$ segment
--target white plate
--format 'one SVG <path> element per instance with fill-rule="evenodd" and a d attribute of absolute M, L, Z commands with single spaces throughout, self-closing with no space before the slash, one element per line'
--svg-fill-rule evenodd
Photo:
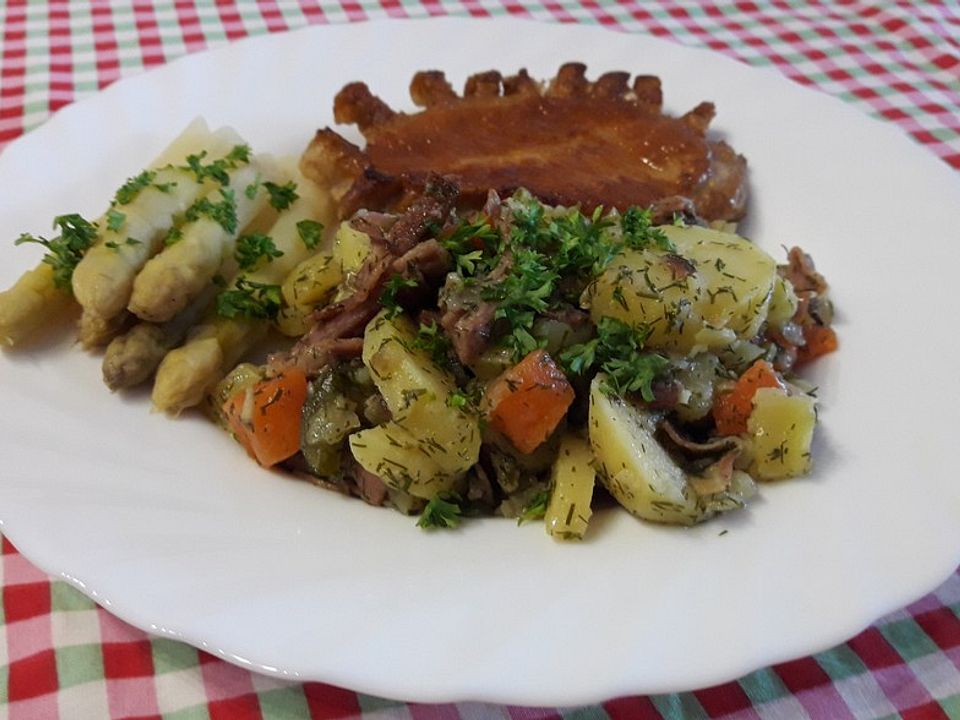
<path fill-rule="evenodd" d="M 749 158 L 753 191 L 749 232 L 772 253 L 796 243 L 810 250 L 834 287 L 842 349 L 815 367 L 823 407 L 814 474 L 808 478 L 767 487 L 750 510 L 691 530 L 654 527 L 615 510 L 599 515 L 584 545 L 556 545 L 538 527 L 497 520 L 469 522 L 458 532 L 425 534 L 410 519 L 257 469 L 229 439 L 196 417 L 173 422 L 149 412 L 145 397 L 111 397 L 99 383 L 99 359 L 68 346 L 0 358 L 3 459 L 0 505 L 3 532 L 41 567 L 70 581 L 133 625 L 192 643 L 252 669 L 295 679 L 321 680 L 378 695 L 427 701 L 472 699 L 534 704 L 578 704 L 624 694 L 688 689 L 725 681 L 762 666 L 827 648 L 938 585 L 960 562 L 960 486 L 953 471 L 958 407 L 956 274 L 960 185 L 955 174 L 897 132 L 836 101 L 716 55 L 601 29 L 514 21 L 430 20 L 327 27 L 245 41 L 146 73 L 66 109 L 0 156 L 1 236 L 12 240 L 21 231 L 43 232 L 53 214 L 75 210 L 94 216 L 102 211 L 112 189 L 140 167 L 195 115 L 235 127 L 260 151 L 299 152 L 316 127 L 331 122 L 331 98 L 344 82 L 361 78 L 396 107 L 409 107 L 405 87 L 414 70 L 439 66 L 459 82 L 473 69 L 528 67 L 535 77 L 548 77 L 563 60 L 586 60 L 592 73 L 616 68 L 662 76 L 669 109 L 682 112 L 705 98 L 718 103 L 716 126 Z M 8 286 L 36 257 L 7 243 L 0 248 L 0 285 Z"/>

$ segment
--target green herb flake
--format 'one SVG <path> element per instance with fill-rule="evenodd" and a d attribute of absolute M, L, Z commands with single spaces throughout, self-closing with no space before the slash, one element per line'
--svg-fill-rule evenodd
<path fill-rule="evenodd" d="M 461 523 L 462 511 L 460 506 L 461 498 L 457 493 L 439 493 L 429 500 L 418 520 L 417 526 L 426 530 L 435 529 L 454 529 Z"/>
<path fill-rule="evenodd" d="M 322 239 L 324 228 L 323 224 L 313 220 L 305 219 L 296 223 L 297 232 L 300 239 L 308 250 L 313 250 L 318 246 Z"/>
<path fill-rule="evenodd" d="M 477 219 L 462 221 L 454 230 L 439 239 L 440 244 L 450 253 L 453 258 L 457 272 L 464 278 L 471 277 L 482 271 L 487 271 L 491 269 L 500 236 L 483 215 Z"/>
<path fill-rule="evenodd" d="M 117 189 L 113 200 L 111 206 L 120 206 L 129 204 L 137 197 L 142 190 L 150 185 L 156 176 L 156 172 L 149 170 L 145 170 L 137 175 L 127 179 L 121 187 Z"/>
<path fill-rule="evenodd" d="M 73 271 L 84 255 L 97 239 L 97 226 L 91 223 L 78 214 L 67 214 L 56 217 L 53 223 L 53 227 L 60 230 L 60 235 L 50 239 L 39 237 L 24 233 L 15 241 L 15 245 L 34 243 L 44 246 L 47 250 L 42 261 L 53 268 L 53 278 L 55 286 L 62 290 L 70 291 Z"/>
<path fill-rule="evenodd" d="M 531 521 L 540 520 L 544 518 L 550 498 L 550 494 L 546 489 L 539 492 L 535 495 L 527 506 L 525 506 L 518 518 L 518 526 Z"/>
<path fill-rule="evenodd" d="M 183 239 L 183 233 L 182 229 L 178 227 L 174 227 L 169 230 L 164 239 L 164 245 L 168 247 L 173 245 Z"/>
<path fill-rule="evenodd" d="M 272 262 L 274 258 L 282 257 L 284 253 L 277 249 L 273 239 L 267 235 L 259 233 L 240 236 L 236 241 L 234 255 L 241 270 L 252 270 L 263 261 Z"/>
<path fill-rule="evenodd" d="M 469 403 L 469 399 L 467 395 L 459 391 L 454 391 L 449 396 L 446 403 L 448 407 L 459 409 L 462 409 L 467 407 Z"/>
<path fill-rule="evenodd" d="M 253 200 L 262 185 L 262 180 L 259 174 L 258 174 L 253 182 L 247 185 L 244 190 L 244 194 L 248 200 Z"/>
<path fill-rule="evenodd" d="M 288 182 L 282 186 L 266 180 L 263 185 L 268 192 L 270 197 L 269 201 L 272 207 L 279 211 L 285 210 L 297 200 L 299 196 L 296 192 L 297 184 L 292 181 Z"/>
<path fill-rule="evenodd" d="M 104 246 L 117 252 L 122 245 L 133 246 L 142 244 L 142 242 L 136 239 L 131 237 L 127 237 L 123 243 L 119 243 L 115 241 L 108 241 L 104 243 Z"/>
<path fill-rule="evenodd" d="M 404 289 L 417 287 L 419 283 L 415 280 L 406 278 L 399 274 L 395 273 L 385 282 L 383 292 L 381 296 L 381 306 L 387 310 L 387 317 L 394 318 L 403 312 L 403 308 L 400 305 L 397 298 L 398 293 Z"/>
<path fill-rule="evenodd" d="M 218 315 L 228 318 L 242 318 L 268 320 L 275 319 L 281 307 L 281 289 L 279 285 L 260 283 L 241 277 L 236 282 L 234 288 L 225 290 L 218 295 L 216 303 Z"/>
<path fill-rule="evenodd" d="M 560 354 L 560 363 L 569 374 L 583 375 L 595 367 L 607 374 L 607 378 L 602 389 L 609 394 L 620 396 L 638 392 L 646 402 L 654 400 L 652 385 L 655 380 L 665 374 L 671 367 L 669 360 L 658 354 L 644 351 L 644 345 L 651 331 L 648 326 L 631 326 L 614 318 L 602 317 L 597 327 L 597 337 L 589 341 L 573 346 Z"/>
<path fill-rule="evenodd" d="M 226 156 L 205 164 L 203 161 L 208 155 L 207 151 L 203 151 L 197 154 L 192 154 L 186 158 L 187 165 L 181 169 L 192 172 L 199 183 L 211 178 L 223 186 L 227 186 L 231 183 L 228 171 L 236 169 L 249 163 L 251 151 L 248 145 L 235 145 Z"/>
<path fill-rule="evenodd" d="M 207 197 L 202 198 L 194 203 L 186 212 L 185 216 L 188 221 L 195 221 L 204 216 L 219 224 L 225 231 L 231 234 L 236 232 L 238 223 L 236 202 L 233 190 L 224 188 L 220 190 L 221 202 L 213 202 Z"/>
<path fill-rule="evenodd" d="M 663 230 L 652 224 L 652 212 L 648 209 L 642 209 L 635 206 L 627 209 L 621 217 L 621 228 L 626 246 L 632 249 L 643 249 L 651 247 L 655 247 L 665 251 L 675 251 L 675 248 Z"/>
<path fill-rule="evenodd" d="M 107 228 L 111 231 L 115 232 L 120 230 L 126 220 L 126 216 L 127 215 L 112 208 L 107 213 L 106 217 L 107 219 Z"/>
<path fill-rule="evenodd" d="M 412 344 L 415 349 L 423 350 L 427 352 L 435 364 L 445 368 L 450 366 L 450 352 L 452 348 L 452 342 L 436 322 L 432 321 L 429 325 L 421 323 L 417 331 L 417 335 Z"/>
<path fill-rule="evenodd" d="M 243 144 L 239 144 L 234 146 L 224 159 L 226 162 L 234 167 L 238 167 L 249 163 L 251 156 L 251 149 L 249 145 Z"/>

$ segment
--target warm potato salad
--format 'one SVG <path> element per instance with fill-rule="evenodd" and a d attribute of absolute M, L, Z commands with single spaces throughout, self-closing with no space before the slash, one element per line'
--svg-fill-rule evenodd
<path fill-rule="evenodd" d="M 492 194 L 483 212 L 464 212 L 431 198 L 429 190 L 404 211 L 389 214 L 361 212 L 339 226 L 330 251 L 307 262 L 285 291 L 280 326 L 289 312 L 313 325 L 293 347 L 262 367 L 241 366 L 214 390 L 212 403 L 227 426 L 260 464 L 285 466 L 332 489 L 418 516 L 421 528 L 452 528 L 471 515 L 502 515 L 524 522 L 542 519 L 549 534 L 561 540 L 585 537 L 595 505 L 608 496 L 642 520 L 688 526 L 746 505 L 760 482 L 789 478 L 809 471 L 817 406 L 811 390 L 793 374 L 798 367 L 836 348 L 826 284 L 807 256 L 795 248 L 782 265 L 753 243 L 733 233 L 681 221 L 655 227 L 648 212 L 638 208 L 582 215 L 577 209 L 547 207 L 522 191 L 503 201 Z M 276 410 L 306 390 L 298 413 Z"/>
<path fill-rule="evenodd" d="M 466 517 L 496 515 L 542 523 L 557 540 L 583 539 L 597 507 L 614 501 L 645 522 L 690 525 L 745 506 L 761 484 L 809 473 L 817 411 L 814 393 L 795 373 L 806 364 L 837 348 L 827 285 L 806 254 L 794 247 L 781 262 L 726 228 L 703 226 L 690 216 L 657 226 L 650 211 L 635 207 L 590 213 L 544 205 L 523 190 L 504 200 L 491 193 L 482 210 L 463 208 L 454 181 L 437 177 L 386 206 L 344 215 L 330 189 L 307 180 L 294 163 L 256 155 L 235 133 L 194 123 L 149 166 L 118 189 L 99 220 L 60 215 L 53 239 L 23 235 L 17 243 L 40 243 L 48 254 L 0 298 L 0 345 L 13 352 L 79 305 L 78 337 L 87 348 L 104 346 L 103 377 L 113 391 L 153 381 L 152 403 L 172 415 L 197 405 L 236 439 L 259 465 L 286 469 L 321 486 L 417 516 L 422 528 L 454 528 Z"/>

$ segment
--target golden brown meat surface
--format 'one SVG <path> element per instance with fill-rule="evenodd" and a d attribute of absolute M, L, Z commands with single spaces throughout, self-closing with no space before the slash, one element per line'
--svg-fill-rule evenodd
<path fill-rule="evenodd" d="M 320 130 L 304 157 L 303 170 L 308 175 L 339 177 L 344 183 L 342 209 L 347 215 L 366 201 L 402 196 L 403 184 L 416 184 L 431 171 L 446 175 L 459 184 L 462 202 L 480 208 L 491 188 L 504 195 L 523 186 L 548 204 L 581 205 L 587 212 L 599 205 L 624 209 L 632 205 L 659 207 L 668 218 L 675 209 L 686 209 L 706 220 L 737 220 L 744 214 L 746 195 L 746 161 L 725 144 L 705 137 L 715 109 L 705 102 L 679 118 L 662 114 L 659 79 L 640 75 L 631 84 L 629 73 L 609 73 L 589 82 L 584 65 L 573 63 L 562 66 L 553 80 L 541 85 L 524 72 L 505 78 L 494 70 L 469 77 L 462 97 L 457 95 L 440 71 L 418 72 L 409 88 L 414 102 L 425 109 L 413 114 L 395 112 L 361 83 L 347 84 L 335 98 L 334 115 L 337 122 L 357 124 L 367 143 L 362 152 L 331 130 Z"/>

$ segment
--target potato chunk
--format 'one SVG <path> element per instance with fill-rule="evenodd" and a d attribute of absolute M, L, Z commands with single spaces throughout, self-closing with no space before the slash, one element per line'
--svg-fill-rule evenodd
<path fill-rule="evenodd" d="M 663 227 L 676 249 L 675 253 L 658 249 L 626 250 L 620 254 L 585 293 L 584 299 L 595 322 L 606 315 L 634 325 L 643 324 L 651 327 L 648 347 L 684 352 L 725 347 L 735 340 L 753 338 L 766 319 L 777 277 L 775 260 L 761 249 L 739 236 L 700 227 Z"/>
<path fill-rule="evenodd" d="M 592 513 L 591 504 L 596 475 L 593 465 L 593 452 L 588 441 L 578 436 L 570 434 L 562 439 L 557 459 L 552 470 L 552 491 L 544 520 L 547 533 L 555 538 L 566 540 L 583 538 Z"/>
<path fill-rule="evenodd" d="M 787 395 L 784 390 L 772 388 L 762 388 L 757 390 L 753 398 L 753 409 L 747 422 L 747 430 L 751 439 L 750 448 L 751 461 L 749 471 L 755 477 L 762 480 L 774 480 L 797 476 L 809 472 L 811 461 L 811 447 L 816 419 L 815 399 L 806 395 Z"/>
<path fill-rule="evenodd" d="M 435 364 L 426 352 L 415 347 L 416 332 L 410 320 L 404 317 L 390 318 L 382 312 L 367 327 L 364 338 L 363 359 L 394 418 L 391 423 L 350 436 L 355 457 L 365 469 L 379 475 L 389 485 L 427 499 L 448 486 L 451 478 L 456 479 L 478 461 L 481 440 L 479 418 L 470 409 L 452 406 L 450 399 L 456 388 L 453 377 Z M 385 463 L 398 462 L 408 467 L 406 476 L 398 465 L 396 476 L 383 475 Z M 356 438 L 369 447 L 358 447 Z"/>
<path fill-rule="evenodd" d="M 356 271 L 362 264 L 370 250 L 371 244 L 369 236 L 365 233 L 352 227 L 348 221 L 343 221 L 338 228 L 334 240 L 333 255 L 340 263 L 343 274 Z"/>
<path fill-rule="evenodd" d="M 444 472 L 433 460 L 430 454 L 438 452 L 395 422 L 390 422 L 384 425 L 364 430 L 349 436 L 350 449 L 355 459 L 365 469 L 381 478 L 389 487 L 406 492 L 417 497 L 428 499 L 439 493 L 452 489 L 457 479 L 455 475 Z"/>
<path fill-rule="evenodd" d="M 310 314 L 316 306 L 323 303 L 332 296 L 343 277 L 340 265 L 330 253 L 319 253 L 302 261 L 285 277 L 281 290 L 286 305 L 305 316 Z"/>
<path fill-rule="evenodd" d="M 662 523 L 691 525 L 702 519 L 697 495 L 689 485 L 686 474 L 672 459 L 654 437 L 654 417 L 619 398 L 608 396 L 601 389 L 603 375 L 598 375 L 591 385 L 589 417 L 589 439 L 599 467 L 601 481 L 615 499 L 629 511 L 641 518 Z"/>

